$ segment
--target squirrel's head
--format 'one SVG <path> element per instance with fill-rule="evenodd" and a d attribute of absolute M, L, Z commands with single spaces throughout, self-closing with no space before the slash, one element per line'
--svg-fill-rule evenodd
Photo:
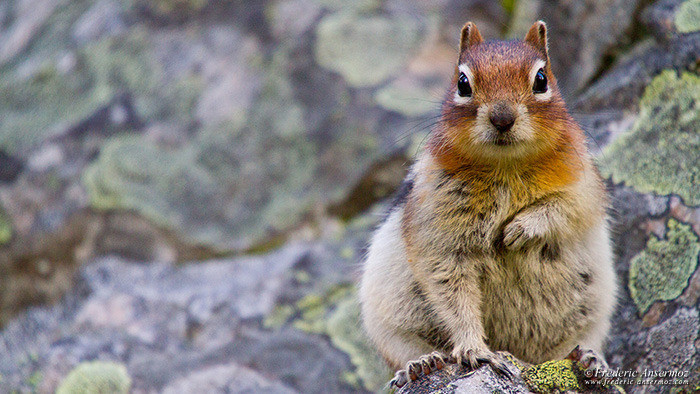
<path fill-rule="evenodd" d="M 488 159 L 493 158 L 516 157 L 554 147 L 569 119 L 550 66 L 547 49 L 547 30 L 544 22 L 538 21 L 530 28 L 524 40 L 504 41 L 484 41 L 476 26 L 469 21 L 462 29 L 458 62 L 451 86 L 443 105 L 443 142 L 472 157 L 478 156 Z"/>

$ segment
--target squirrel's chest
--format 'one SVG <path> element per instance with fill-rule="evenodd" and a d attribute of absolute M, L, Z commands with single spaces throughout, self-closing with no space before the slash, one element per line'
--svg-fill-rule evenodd
<path fill-rule="evenodd" d="M 491 251 L 498 236 L 502 231 L 505 224 L 522 206 L 522 202 L 515 198 L 511 190 L 505 185 L 494 184 L 487 187 L 482 187 L 466 182 L 453 180 L 442 185 L 438 184 L 434 186 L 433 193 L 423 200 L 426 204 L 426 209 L 419 213 L 422 231 L 426 232 L 426 236 L 442 244 L 468 251 L 480 253 Z"/>

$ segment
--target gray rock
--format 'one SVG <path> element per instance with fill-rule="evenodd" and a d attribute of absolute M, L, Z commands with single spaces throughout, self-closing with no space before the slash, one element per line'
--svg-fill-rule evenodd
<path fill-rule="evenodd" d="M 321 14 L 322 8 L 319 2 L 311 0 L 292 0 L 290 1 L 276 2 L 271 6 L 270 19 L 272 34 L 278 39 L 282 41 L 291 38 L 299 38 L 311 29 Z"/>
<path fill-rule="evenodd" d="M 565 91 L 570 93 L 580 90 L 598 72 L 603 56 L 621 43 L 633 21 L 633 16 L 640 1 L 616 0 L 607 1 L 561 1 L 554 4 L 544 3 L 541 12 L 542 18 L 549 23 L 551 37 L 550 44 L 550 52 L 553 64 L 553 69 Z"/>
<path fill-rule="evenodd" d="M 472 21 L 477 25 L 484 38 L 496 38 L 502 36 L 504 29 L 508 22 L 508 16 L 502 6 L 503 2 L 497 2 L 485 0 L 445 0 L 438 2 L 422 2 L 423 7 L 427 8 L 429 6 L 435 7 L 437 3 L 443 7 L 439 10 L 444 16 L 445 31 L 453 49 L 459 47 L 459 35 L 458 33 L 467 21 Z M 531 25 L 535 20 L 532 20 L 528 23 Z"/>
<path fill-rule="evenodd" d="M 41 0 L 37 1 L 29 0 L 15 0 L 7 3 L 6 7 L 12 7 L 12 12 L 7 12 L 14 17 L 13 23 L 6 30 L 1 28 L 0 33 L 4 38 L 0 44 L 0 66 L 12 59 L 23 51 L 41 30 L 47 20 L 58 6 L 65 2 L 64 0 Z"/>
<path fill-rule="evenodd" d="M 673 34 L 677 32 L 675 24 L 675 17 L 678 7 L 686 0 L 659 0 L 647 6 L 643 11 L 640 18 L 644 24 L 655 36 L 659 40 L 665 41 L 671 38 Z"/>
<path fill-rule="evenodd" d="M 297 392 L 279 382 L 273 381 L 250 369 L 246 368 L 232 362 L 231 364 L 214 366 L 194 371 L 168 384 L 162 391 L 163 394 L 194 394 L 206 392 L 207 393 L 238 393 L 291 394 Z"/>
<path fill-rule="evenodd" d="M 697 351 L 695 343 L 698 339 L 700 323 L 699 313 L 696 309 L 681 308 L 664 322 L 650 329 L 646 345 L 647 354 L 645 362 L 640 365 L 652 370 L 662 370 L 692 371 L 697 364 Z"/>
<path fill-rule="evenodd" d="M 516 13 L 517 19 L 513 21 L 515 29 L 511 30 L 510 35 L 522 38 L 536 18 L 544 20 L 548 24 L 549 44 L 549 53 L 552 63 L 552 67 L 560 87 L 567 97 L 573 97 L 575 93 L 585 87 L 590 79 L 600 71 L 604 57 L 622 44 L 627 38 L 626 34 L 634 22 L 634 15 L 642 1 L 615 0 L 597 1 L 592 0 L 580 1 L 523 1 L 518 3 Z"/>
<path fill-rule="evenodd" d="M 586 89 L 573 102 L 573 107 L 580 111 L 608 111 L 615 109 L 635 110 L 644 90 L 654 77 L 664 69 L 687 70 L 693 70 L 697 61 L 697 55 L 700 51 L 700 32 L 680 36 L 668 43 L 661 43 L 644 50 L 639 54 L 616 65 L 608 72 Z"/>
<path fill-rule="evenodd" d="M 33 309 L 9 324 L 0 334 L 0 372 L 7 387 L 19 390 L 31 389 L 31 376 L 40 373 L 39 389 L 52 392 L 74 366 L 85 360 L 118 360 L 127 367 L 135 392 L 149 392 L 153 390 L 195 390 L 198 383 L 219 390 L 238 387 L 275 392 L 287 390 L 306 392 L 348 392 L 354 389 L 341 378 L 352 367 L 346 354 L 334 348 L 326 337 L 288 327 L 269 330 L 261 327 L 262 318 L 271 312 L 272 307 L 285 300 L 299 298 L 327 283 L 347 280 L 352 268 L 328 246 L 293 244 L 267 255 L 193 263 L 182 266 L 163 263 L 135 263 L 112 257 L 104 258 L 82 268 L 80 286 L 68 294 L 63 303 L 48 309 Z M 308 285 L 297 283 L 292 272 L 302 270 L 315 281 Z"/>
<path fill-rule="evenodd" d="M 269 313 L 279 294 L 286 287 L 287 271 L 308 252 L 308 248 L 300 245 L 292 245 L 270 255 L 263 257 L 251 257 L 239 259 L 234 263 L 223 261 L 202 262 L 177 268 L 169 264 L 155 263 L 147 265 L 126 263 L 117 259 L 106 259 L 98 263 L 94 263 L 85 268 L 84 277 L 95 297 L 99 297 L 105 294 L 111 298 L 116 294 L 124 294 L 148 302 L 161 302 L 187 310 L 199 320 L 206 320 L 216 308 L 223 304 L 229 304 L 238 317 L 244 318 L 261 317 Z M 115 320 L 110 315 L 106 320 Z M 104 308 L 97 306 L 96 311 Z M 228 278 L 224 282 L 221 278 Z"/>
<path fill-rule="evenodd" d="M 79 44 L 83 44 L 106 37 L 122 33 L 126 30 L 127 26 L 122 10 L 123 10 L 119 3 L 113 0 L 99 0 L 75 22 L 73 29 L 73 38 Z"/>
<path fill-rule="evenodd" d="M 467 372 L 453 364 L 449 364 L 443 369 L 432 372 L 428 375 L 422 375 L 418 380 L 408 383 L 396 392 L 402 394 L 414 393 L 418 394 L 435 392 L 457 394 L 467 394 L 513 393 L 532 393 L 520 377 L 520 367 L 508 361 L 507 365 L 508 369 L 513 375 L 513 379 L 511 380 L 498 375 L 488 366 L 483 366 L 472 372 Z"/>

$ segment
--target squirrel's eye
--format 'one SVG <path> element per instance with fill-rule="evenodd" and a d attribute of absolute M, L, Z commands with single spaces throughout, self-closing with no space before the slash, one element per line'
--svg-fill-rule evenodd
<path fill-rule="evenodd" d="M 458 93 L 460 97 L 471 97 L 472 93 L 472 90 L 469 81 L 467 77 L 464 73 L 460 73 L 460 74 L 457 87 L 458 89 Z"/>
<path fill-rule="evenodd" d="M 544 73 L 543 69 L 539 69 L 537 73 L 534 80 L 533 87 L 533 92 L 537 94 L 540 93 L 545 93 L 547 90 L 547 79 L 545 74 Z"/>

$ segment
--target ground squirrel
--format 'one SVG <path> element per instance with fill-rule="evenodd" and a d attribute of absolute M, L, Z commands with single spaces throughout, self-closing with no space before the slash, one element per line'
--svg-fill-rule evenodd
<path fill-rule="evenodd" d="M 452 360 L 474 369 L 485 362 L 505 373 L 503 361 L 495 351 L 504 350 L 531 364 L 564 357 L 577 346 L 590 350 L 588 362 L 604 363 L 600 354 L 616 299 L 616 285 L 606 212 L 608 201 L 603 183 L 586 148 L 583 131 L 567 112 L 549 63 L 545 22 L 538 21 L 532 26 L 523 41 L 484 41 L 475 25 L 469 22 L 462 28 L 458 61 L 450 88 L 442 105 L 442 116 L 402 186 L 385 222 L 378 228 L 371 241 L 359 289 L 364 327 L 382 355 L 393 368 L 399 369 L 392 383 L 399 386 Z"/>

